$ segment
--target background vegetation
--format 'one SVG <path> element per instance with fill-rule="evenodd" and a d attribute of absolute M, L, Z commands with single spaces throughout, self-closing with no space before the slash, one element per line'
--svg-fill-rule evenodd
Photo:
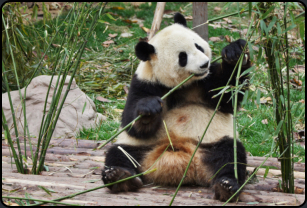
<path fill-rule="evenodd" d="M 139 62 L 134 54 L 134 47 L 140 38 L 145 38 L 152 22 L 156 3 L 147 3 L 136 5 L 130 3 L 110 2 L 104 11 L 108 14 L 99 16 L 96 26 L 88 40 L 85 50 L 82 56 L 76 76 L 78 86 L 94 100 L 97 110 L 108 117 L 107 121 L 97 128 L 81 130 L 77 135 L 77 139 L 105 140 L 111 137 L 117 130 L 120 124 L 121 114 L 124 107 L 130 81 Z M 26 84 L 41 59 L 43 60 L 36 75 L 44 74 L 51 75 L 56 52 L 61 44 L 61 38 L 55 37 L 57 26 L 63 24 L 59 29 L 59 33 L 64 35 L 67 24 L 66 16 L 67 12 L 63 11 L 57 19 L 53 19 L 48 15 L 47 8 L 43 20 L 32 23 L 31 19 L 25 21 L 22 17 L 23 8 L 17 3 L 8 3 L 3 8 L 3 14 L 11 22 L 10 27 L 15 26 L 13 30 L 8 30 L 11 36 L 21 88 Z M 265 61 L 266 57 L 262 48 L 263 44 L 260 34 L 254 33 L 251 39 L 255 42 L 250 48 L 255 66 L 251 72 L 250 91 L 245 95 L 241 110 L 238 114 L 238 130 L 240 134 L 240 139 L 250 154 L 256 156 L 266 156 L 271 150 L 271 140 L 278 138 L 274 133 L 277 127 L 275 120 L 271 87 L 269 83 L 268 66 Z M 293 128 L 295 161 L 305 162 L 305 149 L 299 144 L 304 141 L 298 132 L 305 129 L 305 44 L 304 32 L 305 20 L 304 16 L 298 19 L 293 18 L 306 10 L 300 3 L 294 3 L 289 6 L 289 18 L 296 26 L 289 30 L 290 78 L 290 102 L 293 119 Z M 223 47 L 233 40 L 240 38 L 245 38 L 250 19 L 248 12 L 215 21 L 209 25 L 209 43 L 213 50 L 213 57 L 218 57 Z M 172 14 L 179 11 L 187 17 L 192 17 L 192 3 L 180 2 L 167 2 L 165 10 L 165 15 L 161 25 L 161 29 L 173 23 Z M 244 9 L 248 11 L 248 3 L 233 4 L 217 3 L 208 3 L 209 19 L 218 17 Z M 12 69 L 12 62 L 6 39 L 6 34 L 2 33 L 2 54 L 3 63 L 8 70 L 9 86 L 11 90 L 17 89 L 16 83 Z M 91 13 L 85 17 L 83 28 L 79 22 L 76 28 L 76 36 L 87 32 L 94 17 Z M 43 57 L 44 51 L 54 37 L 51 47 Z M 6 91 L 7 87 L 2 83 L 2 92 Z M 276 11 L 270 11 L 268 15 L 275 15 Z M 188 22 L 188 27 L 192 28 L 192 20 Z M 282 70 L 281 76 L 286 76 L 285 70 Z M 282 84 L 286 86 L 285 77 Z M 69 50 L 70 46 L 64 45 Z M 277 152 L 272 156 L 278 156 Z M 35 11 L 32 16 L 35 18 Z"/>

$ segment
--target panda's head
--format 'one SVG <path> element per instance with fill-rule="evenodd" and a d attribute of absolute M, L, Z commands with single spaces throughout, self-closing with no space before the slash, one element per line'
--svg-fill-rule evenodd
<path fill-rule="evenodd" d="M 139 42 L 135 48 L 136 55 L 141 61 L 137 69 L 136 73 L 141 80 L 157 83 L 157 82 L 169 87 L 173 87 L 177 85 L 192 74 L 196 75 L 186 83 L 186 85 L 196 80 L 204 78 L 209 74 L 209 70 L 211 57 L 211 50 L 208 43 L 193 31 L 188 28 L 184 17 L 179 12 L 174 16 L 175 24 L 172 25 L 165 28 L 159 32 L 148 42 Z"/>

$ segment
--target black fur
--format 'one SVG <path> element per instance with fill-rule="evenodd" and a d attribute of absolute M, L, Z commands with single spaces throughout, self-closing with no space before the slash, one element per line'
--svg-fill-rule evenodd
<path fill-rule="evenodd" d="M 143 116 L 127 131 L 129 135 L 139 139 L 145 139 L 152 138 L 159 128 L 161 128 L 162 120 L 161 114 L 162 110 L 162 105 L 167 105 L 167 110 L 178 107 L 191 102 L 184 96 L 196 89 L 202 99 L 201 104 L 208 108 L 215 109 L 220 96 L 213 98 L 211 97 L 219 92 L 210 90 L 220 87 L 225 86 L 234 69 L 236 63 L 241 54 L 246 41 L 241 39 L 231 43 L 222 50 L 222 63 L 215 63 L 210 66 L 210 73 L 206 78 L 197 81 L 185 87 L 178 89 L 162 101 L 161 97 L 171 89 L 159 83 L 151 83 L 140 80 L 136 74 L 132 79 L 125 108 L 122 117 L 122 122 L 121 127 L 125 126 L 138 116 Z M 135 168 L 126 156 L 118 149 L 118 145 L 114 145 L 107 152 L 105 164 L 107 166 L 102 172 L 102 179 L 105 184 L 119 180 L 139 173 L 138 168 Z M 228 164 L 215 176 L 211 183 L 215 191 L 215 198 L 224 201 L 228 199 L 244 183 L 245 179 L 246 166 L 238 163 L 238 183 L 235 178 L 234 173 L 233 164 Z M 233 139 L 225 136 L 217 142 L 208 144 L 201 144 L 201 148 L 206 152 L 202 162 L 216 172 L 225 164 L 233 162 Z M 140 163 L 147 152 L 154 148 L 153 146 L 138 146 L 120 145 L 126 151 Z M 129 181 L 108 187 L 114 192 L 121 191 L 134 191 L 141 187 L 143 183 L 138 177 Z M 144 61 L 150 60 L 150 55 L 156 52 L 153 46 L 145 42 L 140 42 L 135 48 L 137 57 Z M 232 101 L 229 101 L 232 93 L 225 93 L 219 109 L 223 113 L 233 113 Z M 246 156 L 244 147 L 241 142 L 237 141 L 237 158 L 239 163 L 246 163 Z M 176 23 L 186 26 L 186 21 L 182 15 L 177 13 L 174 18 Z M 247 57 L 244 61 L 242 66 L 241 73 L 252 65 L 247 52 Z M 243 97 L 239 92 L 238 97 L 238 105 L 242 101 Z M 230 82 L 230 85 L 235 85 L 235 74 Z M 240 78 L 241 83 L 249 77 L 246 75 Z M 197 50 L 202 50 L 196 44 Z"/>
<path fill-rule="evenodd" d="M 129 135 L 142 139 L 146 139 L 151 137 L 161 125 L 162 121 L 161 116 L 161 112 L 163 103 L 160 97 L 161 97 L 166 93 L 168 89 L 159 84 L 152 84 L 147 82 L 143 82 L 138 79 L 137 75 L 134 75 L 133 79 L 132 79 L 127 100 L 122 117 L 122 122 L 121 126 L 123 127 L 130 123 L 133 120 L 140 115 L 144 115 L 127 131 Z"/>
<path fill-rule="evenodd" d="M 187 27 L 186 19 L 185 18 L 182 14 L 178 13 L 177 12 L 174 16 L 174 23 L 178 23 L 186 27 Z"/>
<path fill-rule="evenodd" d="M 138 120 L 128 132 L 129 135 L 142 139 L 146 139 L 152 136 L 162 124 L 161 113 L 161 106 L 162 102 L 159 98 L 171 89 L 158 83 L 154 84 L 142 81 L 138 79 L 137 75 L 134 75 L 129 92 L 125 108 L 122 117 L 122 128 L 128 124 L 139 115 L 145 115 L 139 120 Z M 200 95 L 203 99 L 203 102 L 208 108 L 215 109 L 220 97 L 211 98 L 219 91 L 210 91 L 212 90 L 226 85 L 231 74 L 246 42 L 243 40 L 238 40 L 225 47 L 222 54 L 223 58 L 222 64 L 216 63 L 211 64 L 210 69 L 210 74 L 205 78 L 193 83 L 189 86 L 178 89 L 166 98 L 166 102 L 168 110 L 189 102 L 186 98 L 185 94 L 189 93 L 196 88 L 200 89 Z M 221 102 L 219 110 L 225 113 L 233 113 L 233 108 L 231 100 L 231 93 L 225 93 Z M 246 64 L 242 66 L 241 73 L 248 68 L 252 65 L 248 59 Z M 243 99 L 243 95 L 238 92 L 238 107 Z M 235 80 L 236 76 L 234 75 L 229 84 L 235 86 Z M 240 82 L 242 82 L 249 77 L 245 76 L 240 78 Z M 229 63 L 225 60 L 227 56 L 233 60 Z"/>
<path fill-rule="evenodd" d="M 195 43 L 196 48 L 202 52 L 204 53 L 204 49 L 202 47 Z"/>
<path fill-rule="evenodd" d="M 188 58 L 187 57 L 187 53 L 185 52 L 180 52 L 179 55 L 179 64 L 181 67 L 185 67 L 187 64 Z"/>
<path fill-rule="evenodd" d="M 144 42 L 142 41 L 138 43 L 135 47 L 135 53 L 138 58 L 143 61 L 151 60 L 150 59 L 150 55 L 154 54 L 155 52 L 155 50 L 153 46 L 147 42 Z"/>
<path fill-rule="evenodd" d="M 135 168 L 131 161 L 127 157 L 118 147 L 119 146 L 126 151 L 136 160 L 140 163 L 145 156 L 145 153 L 152 149 L 152 147 L 146 146 L 138 146 L 138 147 L 126 145 L 113 145 L 107 152 L 105 162 L 105 167 L 102 172 L 102 179 L 105 184 L 111 183 L 116 181 L 122 179 L 132 176 L 139 173 L 138 168 Z M 138 189 L 143 185 L 142 181 L 138 178 L 134 178 L 124 182 L 107 187 L 113 192 L 128 191 L 134 191 Z"/>
<path fill-rule="evenodd" d="M 204 148 L 206 151 L 205 156 L 203 159 L 204 164 L 211 166 L 213 171 L 218 174 L 213 178 L 211 183 L 215 191 L 215 198 L 224 201 L 228 200 L 240 187 L 244 183 L 246 174 L 246 164 L 247 162 L 245 149 L 242 143 L 237 140 L 237 161 L 238 183 L 235 178 L 234 171 L 234 164 L 229 164 L 234 162 L 233 140 L 234 139 L 226 136 L 217 142 L 209 144 L 201 144 L 199 148 Z M 236 196 L 232 199 L 235 200 Z M 226 166 L 223 165 L 227 164 Z"/>

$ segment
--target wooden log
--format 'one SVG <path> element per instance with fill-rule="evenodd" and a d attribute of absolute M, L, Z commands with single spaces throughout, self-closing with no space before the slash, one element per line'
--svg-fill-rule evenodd
<path fill-rule="evenodd" d="M 258 167 L 265 159 L 265 157 L 247 157 L 247 164 L 250 166 L 254 167 Z M 273 166 L 279 169 L 281 168 L 280 162 L 279 162 L 277 158 L 270 158 L 262 165 L 269 166 Z M 294 170 L 297 171 L 301 172 L 305 172 L 305 163 L 295 163 L 294 166 Z"/>
<path fill-rule="evenodd" d="M 149 40 L 153 37 L 160 28 L 161 23 L 163 16 L 165 6 L 166 2 L 157 2 L 156 8 L 153 21 L 152 24 L 152 25 L 148 39 Z"/>
<path fill-rule="evenodd" d="M 268 177 L 272 177 L 274 176 L 281 177 L 281 172 L 280 170 L 270 169 L 269 170 Z M 294 171 L 294 178 L 298 178 L 305 179 L 305 174 L 304 172 L 300 172 Z M 260 168 L 256 174 L 259 175 L 263 175 L 265 174 L 265 170 L 267 169 L 263 168 Z M 247 167 L 247 170 L 252 172 L 254 169 L 254 167 Z"/>

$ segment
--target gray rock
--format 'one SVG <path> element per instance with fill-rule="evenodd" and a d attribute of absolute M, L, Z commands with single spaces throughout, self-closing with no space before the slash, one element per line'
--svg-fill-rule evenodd
<path fill-rule="evenodd" d="M 94 127 L 107 118 L 98 112 L 97 114 L 94 102 L 83 92 L 79 88 L 76 83 L 74 78 L 62 109 L 54 131 L 52 137 L 53 138 L 69 138 L 74 136 L 83 127 L 87 128 Z M 28 86 L 26 94 L 26 114 L 30 135 L 38 137 L 43 114 L 43 112 L 46 96 L 51 77 L 52 76 L 43 75 L 34 78 Z M 11 91 L 11 95 L 13 106 L 14 106 L 19 135 L 22 136 L 24 129 L 24 117 L 20 98 L 18 90 L 16 91 Z M 2 106 L 7 120 L 11 135 L 15 135 L 12 116 L 7 92 L 2 95 Z M 58 76 L 54 76 L 48 97 L 46 112 L 47 115 L 51 102 L 54 89 Z M 71 76 L 67 76 L 64 84 L 59 103 L 60 104 L 66 91 Z M 24 87 L 21 91 L 22 96 L 24 96 Z M 86 102 L 86 106 L 83 114 L 82 111 Z"/>

